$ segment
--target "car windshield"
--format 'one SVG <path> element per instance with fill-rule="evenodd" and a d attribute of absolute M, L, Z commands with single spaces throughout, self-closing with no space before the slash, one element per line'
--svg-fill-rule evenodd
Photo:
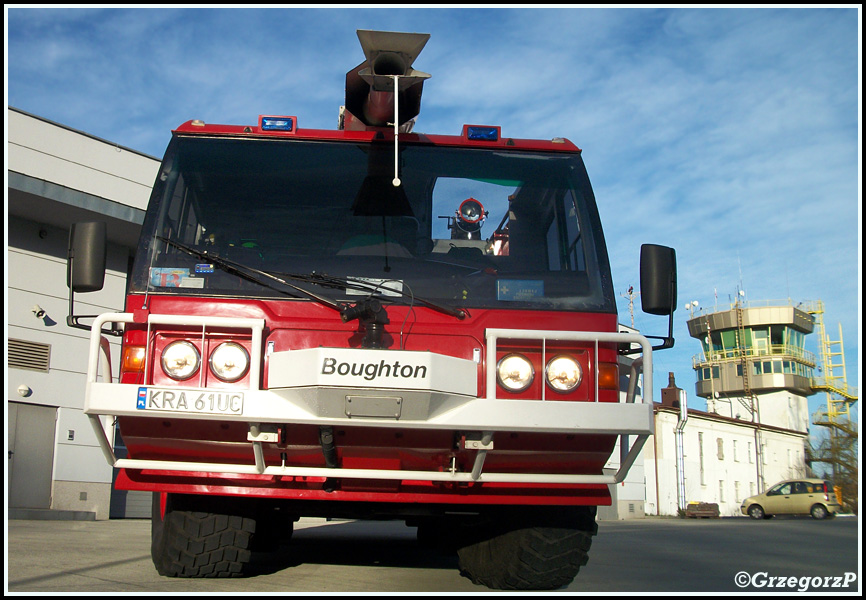
<path fill-rule="evenodd" d="M 404 144 L 399 150 L 400 186 L 394 187 L 394 148 L 393 144 L 176 137 L 168 149 L 146 216 L 131 285 L 132 292 L 233 296 L 276 296 L 278 292 L 224 270 L 205 257 L 215 257 L 293 280 L 298 285 L 334 300 L 355 300 L 364 291 L 338 281 L 367 282 L 397 302 L 408 303 L 415 297 L 462 307 L 532 308 L 613 312 L 615 308 L 606 252 L 594 200 L 578 153 L 545 153 Z M 327 277 L 328 285 L 309 276 Z"/>

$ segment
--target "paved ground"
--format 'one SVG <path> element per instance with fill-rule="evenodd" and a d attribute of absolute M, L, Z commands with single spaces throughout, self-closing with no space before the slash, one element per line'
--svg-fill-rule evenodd
<path fill-rule="evenodd" d="M 265 592 L 438 591 L 474 591 L 480 589 L 458 573 L 455 559 L 421 548 L 416 541 L 415 530 L 400 522 L 355 522 L 302 519 L 296 526 L 291 543 L 272 560 L 259 556 L 260 575 L 247 579 L 191 580 L 160 577 L 154 569 L 150 555 L 150 522 L 142 520 L 82 521 L 8 521 L 8 591 L 13 592 L 167 592 L 223 592 L 228 593 Z"/>
<path fill-rule="evenodd" d="M 326 521 L 322 519 L 301 519 L 290 544 L 268 560 L 258 559 L 260 574 L 247 579 L 189 580 L 159 577 L 150 561 L 150 521 L 136 520 L 88 521 L 7 521 L 6 590 L 13 593 L 152 593 L 217 592 L 228 593 L 453 592 L 463 594 L 488 592 L 459 575 L 456 558 L 425 549 L 416 542 L 415 529 L 398 522 Z M 860 589 L 859 526 L 857 517 L 818 522 L 805 517 L 756 522 L 745 518 L 690 520 L 649 518 L 635 521 L 600 522 L 588 563 L 565 592 L 696 592 L 853 593 Z"/>

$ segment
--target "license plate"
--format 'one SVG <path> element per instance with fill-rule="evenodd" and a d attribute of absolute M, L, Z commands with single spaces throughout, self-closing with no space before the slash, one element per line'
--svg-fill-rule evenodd
<path fill-rule="evenodd" d="M 221 390 L 217 391 L 170 389 L 140 387 L 138 391 L 137 404 L 137 410 L 150 411 L 229 415 L 243 415 L 243 392 Z"/>

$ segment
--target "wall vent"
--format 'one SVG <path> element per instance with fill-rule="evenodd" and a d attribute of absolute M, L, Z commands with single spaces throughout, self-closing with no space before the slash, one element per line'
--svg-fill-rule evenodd
<path fill-rule="evenodd" d="M 48 372 L 50 359 L 50 344 L 45 344 L 36 342 L 14 339 L 8 339 L 8 351 L 7 364 L 9 368 L 15 368 Z"/>

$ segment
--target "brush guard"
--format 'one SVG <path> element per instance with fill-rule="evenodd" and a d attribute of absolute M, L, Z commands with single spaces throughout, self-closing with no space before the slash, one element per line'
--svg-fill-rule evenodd
<path fill-rule="evenodd" d="M 431 412 L 426 419 L 338 418 L 316 416 L 300 403 L 293 403 L 291 391 L 284 388 L 260 390 L 264 319 L 149 314 L 146 356 L 150 357 L 150 326 L 155 324 L 201 326 L 203 338 L 209 327 L 245 330 L 251 333 L 250 387 L 244 391 L 247 415 L 172 414 L 173 418 L 229 420 L 247 422 L 252 456 L 249 464 L 232 464 L 132 459 L 118 459 L 113 450 L 114 426 L 112 417 L 125 416 L 165 418 L 165 413 L 144 414 L 135 408 L 139 391 L 147 385 L 112 383 L 109 344 L 101 329 L 103 325 L 136 322 L 132 313 L 107 313 L 96 318 L 90 334 L 85 409 L 107 462 L 115 468 L 127 469 L 301 477 L 393 480 L 468 483 L 613 484 L 622 482 L 653 430 L 652 399 L 652 348 L 643 335 L 628 333 L 543 331 L 536 330 L 490 329 L 486 331 L 487 350 L 486 397 L 439 393 L 446 409 Z M 388 427 L 408 429 L 443 429 L 459 431 L 465 435 L 465 449 L 476 451 L 472 471 L 464 472 L 451 467 L 441 471 L 413 470 L 298 467 L 266 464 L 262 444 L 276 441 L 275 424 L 283 423 L 359 427 Z M 546 402 L 542 400 L 497 400 L 495 379 L 496 349 L 498 339 L 541 339 L 543 353 L 547 340 L 593 342 L 594 350 L 593 364 L 597 370 L 599 343 L 638 344 L 644 353 L 632 362 L 626 399 L 618 403 L 580 402 Z M 498 431 L 522 431 L 577 434 L 619 435 L 620 463 L 617 473 L 606 475 L 563 473 L 490 473 L 483 470 L 486 455 L 493 449 L 493 438 Z M 364 394 L 364 390 L 329 389 L 320 391 L 337 395 Z M 637 378 L 643 373 L 642 402 L 636 402 Z M 192 392 L 207 392 L 207 388 L 184 388 Z M 502 410 L 504 401 L 508 403 L 508 410 Z M 103 381 L 97 381 L 101 369 Z"/>

